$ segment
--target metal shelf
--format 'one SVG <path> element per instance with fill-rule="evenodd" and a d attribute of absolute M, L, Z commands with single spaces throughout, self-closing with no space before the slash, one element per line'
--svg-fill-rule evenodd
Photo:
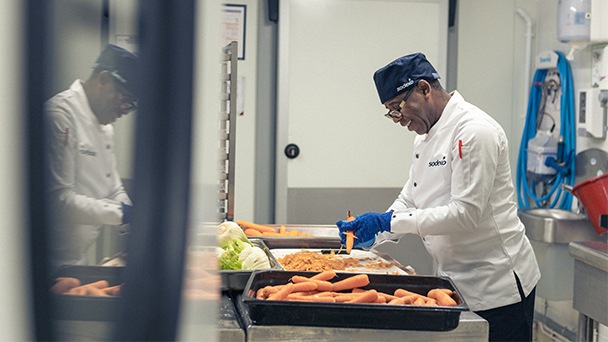
<path fill-rule="evenodd" d="M 237 74 L 238 52 L 237 42 L 232 42 L 223 49 L 222 60 L 221 91 L 220 134 L 219 187 L 218 202 L 219 200 L 219 212 L 225 220 L 230 221 L 234 220 L 234 192 L 236 131 L 237 103 Z"/>

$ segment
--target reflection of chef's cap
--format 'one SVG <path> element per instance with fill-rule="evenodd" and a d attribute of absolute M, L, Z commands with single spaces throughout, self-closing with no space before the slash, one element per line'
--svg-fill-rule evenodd
<path fill-rule="evenodd" d="M 420 79 L 431 80 L 440 79 L 439 75 L 431 64 L 422 53 L 414 53 L 397 59 L 374 73 L 374 79 L 381 103 L 383 103 L 408 90 L 415 86 Z"/>
<path fill-rule="evenodd" d="M 139 58 L 128 51 L 115 45 L 108 44 L 102 52 L 93 66 L 94 69 L 108 70 L 112 76 L 128 90 L 138 97 L 138 93 L 140 80 L 139 67 Z"/>

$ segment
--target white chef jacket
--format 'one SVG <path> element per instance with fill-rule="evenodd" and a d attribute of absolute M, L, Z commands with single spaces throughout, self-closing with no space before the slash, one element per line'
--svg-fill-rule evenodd
<path fill-rule="evenodd" d="M 525 234 L 525 227 L 518 218 L 516 205 L 513 200 L 514 194 L 506 135 L 500 125 L 482 110 L 467 102 L 455 91 L 444 109 L 440 118 L 427 134 L 416 137 L 409 179 L 398 197 L 388 210 L 394 210 L 391 222 L 391 230 L 395 235 L 389 239 L 402 236 L 406 233 L 414 233 L 420 235 L 427 250 L 438 263 L 437 275 L 450 277 L 461 292 L 470 309 L 474 311 L 485 310 L 520 302 L 520 298 L 514 274 L 519 278 L 526 296 L 531 292 L 540 278 L 540 271 L 531 245 Z"/>
<path fill-rule="evenodd" d="M 127 195 L 117 170 L 113 141 L 114 133 L 112 124 L 101 125 L 92 111 L 80 80 L 76 80 L 68 89 L 56 95 L 47 101 L 44 108 L 47 132 L 47 160 L 50 166 L 49 180 L 49 201 L 51 206 L 52 228 L 50 251 L 52 265 L 56 267 L 66 264 L 85 264 L 85 252 L 96 240 L 103 225 L 120 225 L 122 221 L 122 201 L 129 205 L 132 203 Z"/>

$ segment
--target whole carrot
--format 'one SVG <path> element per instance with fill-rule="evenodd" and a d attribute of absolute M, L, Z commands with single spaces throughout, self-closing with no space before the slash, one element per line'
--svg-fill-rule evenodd
<path fill-rule="evenodd" d="M 274 228 L 257 224 L 245 221 L 244 221 L 239 220 L 235 221 L 239 226 L 247 228 L 255 229 L 261 232 L 269 232 L 276 233 L 276 231 Z"/>
<path fill-rule="evenodd" d="M 302 301 L 321 302 L 335 302 L 335 299 L 332 297 L 313 295 L 308 295 L 310 296 L 288 296 L 285 300 L 292 301 Z"/>
<path fill-rule="evenodd" d="M 267 300 L 284 300 L 293 290 L 294 284 L 292 283 L 288 283 L 288 284 L 275 293 L 270 295 Z"/>
<path fill-rule="evenodd" d="M 349 290 L 354 288 L 367 286 L 369 283 L 369 277 L 365 274 L 359 274 L 342 280 L 337 282 L 333 283 L 333 291 Z"/>
<path fill-rule="evenodd" d="M 258 230 L 250 228 L 248 228 L 244 230 L 244 233 L 248 236 L 262 236 L 262 232 Z"/>
<path fill-rule="evenodd" d="M 331 270 L 327 270 L 329 271 L 323 271 L 311 277 L 310 278 L 310 279 L 315 280 L 328 281 L 336 277 L 336 275 L 335 271 Z"/>
<path fill-rule="evenodd" d="M 347 303 L 372 303 L 376 301 L 378 297 L 376 290 L 370 290 L 363 293 L 359 294 L 358 295 L 358 296 Z"/>
<path fill-rule="evenodd" d="M 50 292 L 56 294 L 62 294 L 69 291 L 71 289 L 80 286 L 81 284 L 80 280 L 76 279 L 77 278 L 65 277 L 59 277 L 61 278 L 56 278 L 56 283 L 50 288 Z"/>
<path fill-rule="evenodd" d="M 394 291 L 394 296 L 399 297 L 401 297 L 413 295 L 418 295 L 417 293 L 411 292 L 404 289 L 399 288 Z"/>
<path fill-rule="evenodd" d="M 411 304 L 416 305 L 425 305 L 426 301 L 421 297 L 419 297 Z"/>
<path fill-rule="evenodd" d="M 437 289 L 433 289 L 428 292 L 427 296 L 436 300 L 439 304 L 439 305 L 446 306 L 452 306 L 457 305 L 456 301 L 443 291 Z"/>
<path fill-rule="evenodd" d="M 349 230 L 344 233 L 346 236 L 346 252 L 350 254 L 354 244 L 354 238 L 355 238 L 354 234 L 354 230 Z M 355 217 L 352 216 L 350 211 L 348 211 L 348 217 L 346 221 L 346 222 L 350 222 L 355 220 Z"/>
<path fill-rule="evenodd" d="M 294 284 L 293 290 L 291 291 L 296 292 L 302 292 L 316 290 L 318 287 L 317 283 L 310 281 L 306 282 L 305 282 Z"/>
<path fill-rule="evenodd" d="M 318 285 L 316 289 L 319 291 L 333 291 L 333 288 L 334 284 L 330 283 L 331 282 L 307 278 L 302 276 L 296 276 L 298 275 L 291 277 L 291 281 L 296 284 L 299 283 L 312 282 Z"/>

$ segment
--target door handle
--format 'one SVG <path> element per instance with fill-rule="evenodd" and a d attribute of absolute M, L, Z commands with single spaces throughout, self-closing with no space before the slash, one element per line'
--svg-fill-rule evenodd
<path fill-rule="evenodd" d="M 296 158 L 299 154 L 300 151 L 298 146 L 295 144 L 288 144 L 285 148 L 284 152 L 287 157 L 287 158 L 292 159 Z"/>

